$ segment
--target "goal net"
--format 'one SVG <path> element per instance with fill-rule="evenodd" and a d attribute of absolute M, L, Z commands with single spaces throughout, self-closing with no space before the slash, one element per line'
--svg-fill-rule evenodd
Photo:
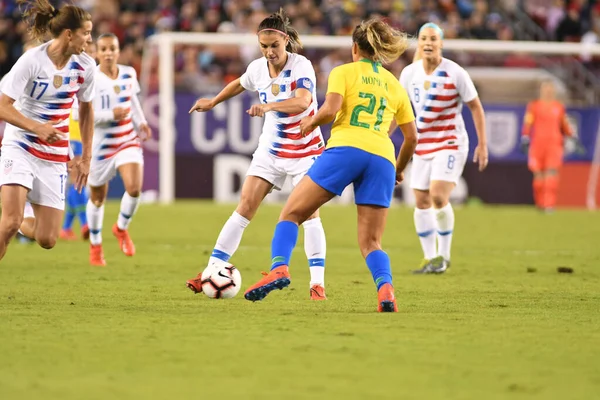
<path fill-rule="evenodd" d="M 158 134 L 157 139 L 146 146 L 147 164 L 147 189 L 156 191 L 160 202 L 168 204 L 179 198 L 208 198 L 220 202 L 236 202 L 246 169 L 257 146 L 263 119 L 250 117 L 244 112 L 258 100 L 255 93 L 245 93 L 218 106 L 210 112 L 187 114 L 197 97 L 213 97 L 231 80 L 240 76 L 250 61 L 260 56 L 256 35 L 169 32 L 152 36 L 146 41 L 140 78 L 144 106 L 150 123 Z M 474 81 L 485 108 L 491 166 L 482 175 L 469 163 L 454 194 L 459 201 L 474 197 L 490 203 L 531 203 L 531 176 L 527 169 L 527 156 L 519 151 L 519 139 L 526 103 L 537 97 L 539 85 L 544 80 L 554 80 L 558 96 L 566 105 L 572 126 L 586 148 L 586 155 L 571 154 L 567 148 L 562 174 L 559 202 L 562 206 L 586 206 L 593 209 L 600 200 L 597 188 L 600 170 L 599 112 L 600 82 L 594 72 L 600 58 L 600 44 L 511 41 L 497 41 L 448 39 L 444 41 L 444 56 L 464 66 Z M 303 52 L 313 63 L 317 72 L 317 85 L 321 104 L 326 89 L 328 72 L 338 64 L 349 61 L 351 40 L 349 36 L 302 36 Z M 403 58 L 388 67 L 396 76 L 412 57 L 412 48 Z M 463 112 L 469 133 L 472 150 L 476 143 L 476 136 L 468 110 Z M 396 196 L 409 204 L 413 200 L 405 183 Z M 286 197 L 286 190 L 270 197 L 276 201 Z M 402 135 L 398 132 L 391 138 L 398 146 L 402 140 Z M 328 137 L 328 126 L 323 133 Z"/>

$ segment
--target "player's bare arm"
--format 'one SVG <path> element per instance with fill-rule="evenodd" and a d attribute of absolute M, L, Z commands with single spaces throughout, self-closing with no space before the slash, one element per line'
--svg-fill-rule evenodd
<path fill-rule="evenodd" d="M 79 109 L 79 118 L 81 138 L 83 149 L 81 158 L 78 163 L 74 166 L 76 174 L 77 175 L 75 184 L 78 191 L 81 191 L 86 186 L 90 168 L 90 164 L 92 156 L 92 142 L 94 129 L 94 112 L 92 102 L 80 102 Z"/>
<path fill-rule="evenodd" d="M 305 135 L 313 131 L 318 126 L 333 122 L 337 113 L 341 109 L 343 101 L 343 96 L 337 93 L 327 93 L 325 102 L 319 109 L 316 115 L 302 119 L 300 125 L 301 133 Z"/>
<path fill-rule="evenodd" d="M 152 131 L 149 126 L 145 118 L 142 107 L 137 95 L 132 95 L 132 120 L 137 131 L 139 137 L 143 142 L 151 138 L 152 138 Z"/>
<path fill-rule="evenodd" d="M 271 103 L 254 105 L 247 111 L 250 116 L 263 116 L 265 112 L 275 111 L 293 114 L 303 113 L 310 105 L 312 101 L 312 93 L 306 89 L 301 88 L 296 90 L 295 97 L 284 101 Z"/>
<path fill-rule="evenodd" d="M 51 143 L 65 139 L 63 133 L 57 129 L 55 129 L 53 124 L 48 122 L 49 123 L 42 124 L 26 117 L 15 108 L 14 105 L 15 100 L 4 94 L 0 94 L 0 119 L 10 124 L 35 134 L 42 140 Z"/>
<path fill-rule="evenodd" d="M 479 171 L 483 171 L 488 165 L 488 158 L 487 141 L 484 111 L 479 97 L 476 98 L 466 103 L 472 114 L 475 127 L 478 139 L 478 143 L 474 153 L 474 157 L 473 162 L 478 163 Z"/>
<path fill-rule="evenodd" d="M 189 111 L 190 114 L 194 111 L 203 112 L 210 110 L 220 103 L 238 95 L 245 91 L 245 89 L 240 82 L 240 78 L 239 78 L 229 83 L 218 95 L 211 99 L 202 98 L 197 100 L 193 107 Z"/>

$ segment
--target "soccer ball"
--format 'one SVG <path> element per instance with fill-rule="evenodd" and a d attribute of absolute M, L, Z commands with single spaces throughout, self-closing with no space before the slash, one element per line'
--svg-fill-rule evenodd
<path fill-rule="evenodd" d="M 207 297 L 217 299 L 222 298 L 226 299 L 235 297 L 240 290 L 242 282 L 241 274 L 237 268 L 231 264 L 223 262 L 223 263 L 209 265 L 203 272 L 201 277 L 202 291 Z"/>

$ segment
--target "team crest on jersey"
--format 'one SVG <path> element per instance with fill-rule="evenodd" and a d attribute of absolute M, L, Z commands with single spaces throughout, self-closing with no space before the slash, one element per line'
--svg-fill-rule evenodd
<path fill-rule="evenodd" d="M 59 75 L 55 75 L 53 79 L 53 85 L 56 89 L 60 88 L 63 84 L 63 77 Z"/>
<path fill-rule="evenodd" d="M 78 82 L 78 78 L 79 78 L 77 71 L 73 70 L 70 72 L 69 81 L 69 86 L 72 88 L 76 86 Z"/>
<path fill-rule="evenodd" d="M 425 90 L 429 90 L 431 86 L 431 82 L 430 81 L 426 81 L 425 80 L 424 85 Z"/>
<path fill-rule="evenodd" d="M 118 94 L 121 92 L 121 87 L 119 85 L 115 85 L 114 87 L 114 91 L 117 95 Z"/>
<path fill-rule="evenodd" d="M 280 92 L 280 85 L 278 84 L 272 84 L 271 89 L 272 94 L 275 96 L 277 96 Z"/>

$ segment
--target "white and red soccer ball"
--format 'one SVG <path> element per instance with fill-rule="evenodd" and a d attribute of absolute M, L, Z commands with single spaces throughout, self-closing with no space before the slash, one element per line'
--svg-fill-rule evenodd
<path fill-rule="evenodd" d="M 206 267 L 201 276 L 202 292 L 210 298 L 218 299 L 222 298 L 224 299 L 233 298 L 240 291 L 242 282 L 241 274 L 237 268 L 231 264 L 224 262 L 216 264 L 212 264 Z"/>

